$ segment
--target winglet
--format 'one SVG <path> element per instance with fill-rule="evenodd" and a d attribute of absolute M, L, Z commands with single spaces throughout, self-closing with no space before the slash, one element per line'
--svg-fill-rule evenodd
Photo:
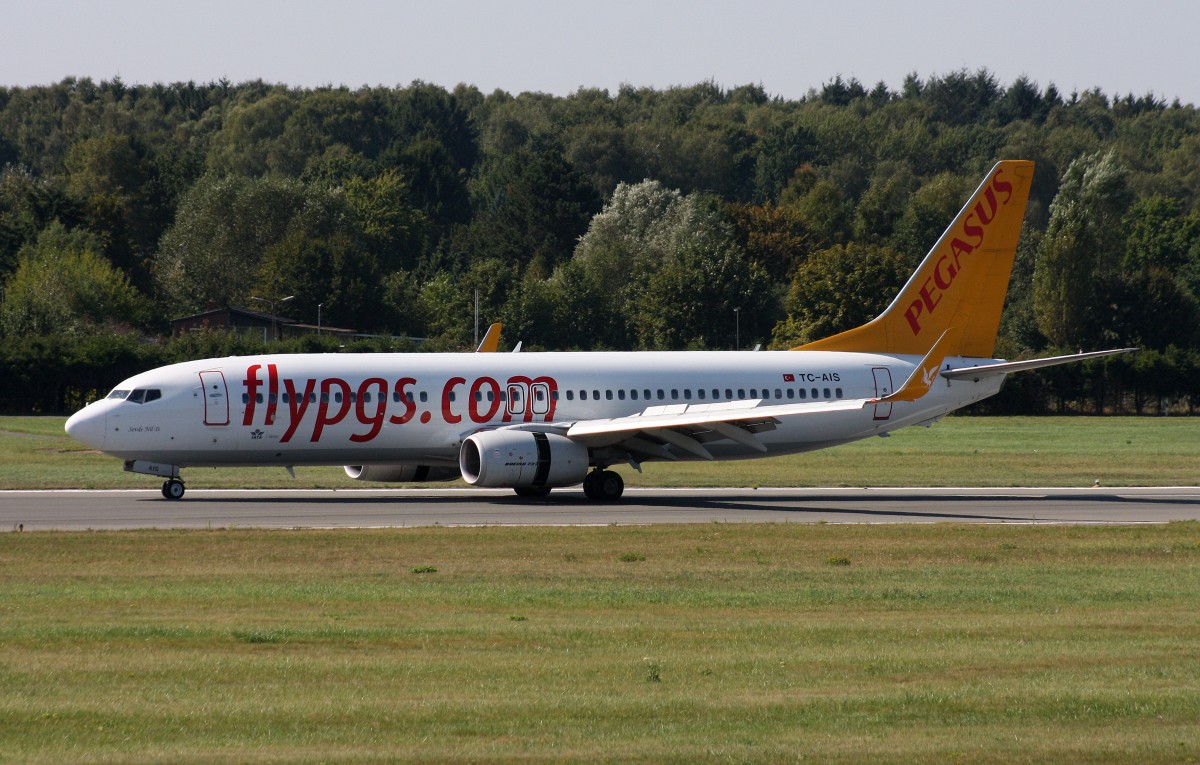
<path fill-rule="evenodd" d="M 793 349 L 925 355 L 952 323 L 959 327 L 961 345 L 945 355 L 988 358 L 992 355 L 1033 176 L 1034 162 L 1009 160 L 997 162 L 885 312 L 867 324 Z"/>
<path fill-rule="evenodd" d="M 909 402 L 916 401 L 928 393 L 937 377 L 939 368 L 948 354 L 947 349 L 959 342 L 960 333 L 953 326 L 944 331 L 930 350 L 916 367 L 908 379 L 899 389 L 888 395 L 868 403 L 884 403 L 900 401 Z"/>
<path fill-rule="evenodd" d="M 475 352 L 497 352 L 498 348 L 502 324 L 498 322 L 490 325 L 479 345 Z"/>

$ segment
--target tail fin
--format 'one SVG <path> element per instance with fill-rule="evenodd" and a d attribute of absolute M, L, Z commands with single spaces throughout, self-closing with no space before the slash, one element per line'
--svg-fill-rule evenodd
<path fill-rule="evenodd" d="M 875 319 L 865 325 L 792 349 L 866 352 L 924 355 L 954 326 L 955 347 L 945 349 L 945 355 L 988 358 L 992 356 L 1033 175 L 1034 162 L 1009 160 L 996 164 L 887 309 Z"/>

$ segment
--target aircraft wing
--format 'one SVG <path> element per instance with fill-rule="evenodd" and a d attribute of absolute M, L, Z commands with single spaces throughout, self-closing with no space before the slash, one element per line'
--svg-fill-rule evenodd
<path fill-rule="evenodd" d="M 650 407 L 639 414 L 620 418 L 582 421 L 569 425 L 564 434 L 593 448 L 618 445 L 633 452 L 668 460 L 678 459 L 677 455 L 665 448 L 670 445 L 703 459 L 715 459 L 703 444 L 713 440 L 729 439 L 764 453 L 766 448 L 757 437 L 756 433 L 774 429 L 782 417 L 855 410 L 862 408 L 874 399 L 856 399 L 760 406 L 761 399 L 707 404 L 675 405 Z"/>

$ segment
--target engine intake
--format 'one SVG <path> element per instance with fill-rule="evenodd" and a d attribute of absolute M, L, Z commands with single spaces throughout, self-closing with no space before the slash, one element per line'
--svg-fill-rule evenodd
<path fill-rule="evenodd" d="M 459 471 L 452 467 L 411 464 L 344 466 L 344 471 L 351 479 L 364 481 L 383 482 L 410 482 L 414 483 L 453 480 L 460 477 Z"/>
<path fill-rule="evenodd" d="M 497 430 L 473 434 L 465 439 L 460 450 L 459 465 L 463 479 L 469 484 L 482 487 L 510 488 L 567 486 L 580 483 L 586 477 L 590 459 L 587 447 L 561 435 L 519 430 Z"/>

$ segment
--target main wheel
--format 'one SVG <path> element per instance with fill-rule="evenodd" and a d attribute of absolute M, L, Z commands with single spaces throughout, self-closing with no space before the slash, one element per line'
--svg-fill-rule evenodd
<path fill-rule="evenodd" d="M 184 495 L 185 489 L 183 482 L 177 479 L 171 479 L 164 482 L 162 486 L 162 494 L 165 498 L 175 500 L 181 499 Z"/>
<path fill-rule="evenodd" d="M 517 496 L 524 498 L 544 498 L 550 494 L 551 487 L 515 487 L 514 490 Z"/>
<path fill-rule="evenodd" d="M 595 483 L 596 483 L 598 497 L 603 501 L 614 501 L 620 498 L 623 493 L 624 487 L 624 482 L 620 475 L 614 471 L 609 470 L 605 470 L 600 472 Z"/>

